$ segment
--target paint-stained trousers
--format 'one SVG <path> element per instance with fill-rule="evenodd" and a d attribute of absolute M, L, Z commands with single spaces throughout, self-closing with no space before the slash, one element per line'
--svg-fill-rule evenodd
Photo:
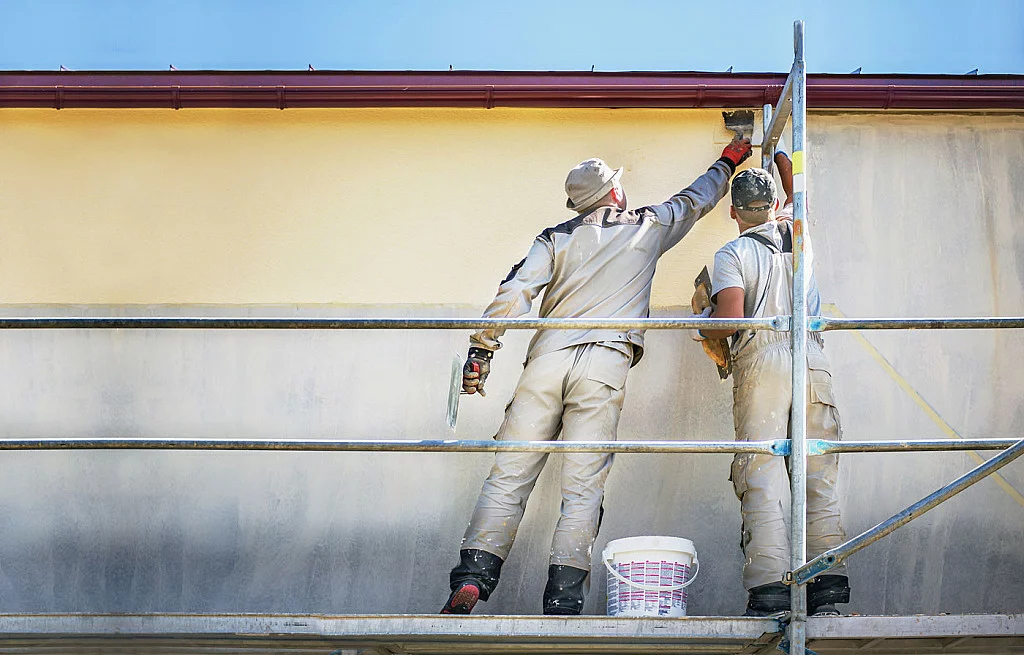
<path fill-rule="evenodd" d="M 790 497 L 791 489 L 786 460 L 780 457 L 756 454 L 737 454 L 732 465 L 731 476 L 735 492 L 741 503 L 742 525 L 741 543 L 745 558 L 743 582 L 745 589 L 781 581 L 790 564 L 788 514 L 783 507 Z M 753 353 L 742 352 L 734 371 L 734 423 L 737 441 L 756 441 L 788 438 L 791 403 L 791 347 L 786 339 L 758 347 Z M 833 454 L 807 457 L 807 541 L 808 559 L 845 542 L 837 494 L 838 456 Z M 841 436 L 841 427 L 827 358 L 816 341 L 808 340 L 808 372 L 807 439 L 839 440 Z M 829 572 L 836 575 L 847 575 L 843 564 Z"/>
<path fill-rule="evenodd" d="M 595 343 L 587 343 L 543 354 L 528 361 L 495 439 L 500 440 L 552 440 L 561 433 L 563 441 L 615 440 L 631 357 L 615 348 Z M 531 493 L 547 459 L 547 453 L 519 452 L 498 452 L 492 469 L 484 484 L 462 543 L 461 549 L 480 549 L 507 559 Z M 599 527 L 605 483 L 613 461 L 612 454 L 590 453 L 567 453 L 563 456 L 561 476 L 561 511 L 552 540 L 550 564 L 590 570 L 592 548 Z"/>

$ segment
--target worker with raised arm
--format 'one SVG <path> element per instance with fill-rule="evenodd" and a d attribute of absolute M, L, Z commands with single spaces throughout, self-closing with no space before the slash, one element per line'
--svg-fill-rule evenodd
<path fill-rule="evenodd" d="M 705 173 L 662 204 L 628 210 L 621 182 L 622 169 L 611 170 L 601 159 L 587 159 L 569 172 L 565 185 L 568 208 L 578 213 L 573 219 L 545 230 L 535 239 L 526 257 L 512 268 L 483 315 L 487 318 L 518 317 L 530 311 L 534 299 L 543 291 L 539 314 L 543 318 L 648 318 L 651 289 L 657 260 L 681 239 L 725 195 L 731 175 L 750 152 L 749 140 L 734 139 Z M 553 439 L 615 441 L 628 371 L 643 355 L 643 330 L 538 330 L 529 346 L 526 364 L 495 439 L 521 441 Z M 461 544 L 460 561 L 450 574 L 451 594 L 441 613 L 468 614 L 479 600 L 487 600 L 498 583 L 501 568 L 510 551 L 528 500 L 547 458 L 546 453 L 498 451 Z M 566 453 L 563 459 L 561 512 L 553 536 L 543 604 L 544 614 L 579 614 L 582 610 L 593 545 L 602 519 L 604 488 L 614 457 L 606 453 Z M 485 329 L 472 335 L 462 385 L 466 393 L 482 393 L 503 329 Z"/>
<path fill-rule="evenodd" d="M 741 235 L 721 248 L 715 255 L 712 282 L 713 318 L 767 317 L 792 314 L 793 249 L 792 164 L 786 155 L 779 151 L 774 158 L 788 199 L 780 211 L 774 179 L 765 169 L 752 168 L 739 173 L 732 182 L 730 214 Z M 748 592 L 747 616 L 767 616 L 790 609 L 790 591 L 782 582 L 790 561 L 790 540 L 783 505 L 791 490 L 786 462 L 781 457 L 759 454 L 736 454 L 730 476 L 741 505 L 742 527 L 741 543 L 744 555 L 743 583 Z M 729 337 L 731 344 L 735 433 L 738 441 L 788 439 L 792 398 L 792 354 L 790 333 L 765 330 L 702 330 L 701 336 L 711 339 Z M 809 559 L 845 541 L 837 492 L 838 456 L 832 453 L 807 458 L 807 547 Z M 821 334 L 813 331 L 807 339 L 807 439 L 838 440 L 842 434 L 830 369 Z M 820 576 L 808 586 L 808 614 L 838 614 L 834 604 L 849 602 L 850 591 L 845 565 L 838 566 L 829 574 Z M 810 240 L 805 236 L 805 260 L 810 272 L 806 298 L 808 315 L 820 315 L 820 298 L 813 272 Z"/>

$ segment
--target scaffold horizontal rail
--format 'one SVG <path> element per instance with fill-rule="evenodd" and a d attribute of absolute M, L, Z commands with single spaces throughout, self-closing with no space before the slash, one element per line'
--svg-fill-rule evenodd
<path fill-rule="evenodd" d="M 627 618 L 598 616 L 547 616 L 509 615 L 501 616 L 345 615 L 215 614 L 29 615 L 0 615 L 0 653 L 30 653 L 67 646 L 67 650 L 46 650 L 47 653 L 175 653 L 204 655 L 214 653 L 293 653 L 297 655 L 409 655 L 449 655 L 453 653 L 528 655 L 551 654 L 604 655 L 688 653 L 698 655 L 747 652 L 747 647 L 768 645 L 779 630 L 779 621 L 769 618 L 734 617 Z"/>
<path fill-rule="evenodd" d="M 808 329 L 812 331 L 859 330 L 882 330 L 899 329 L 903 330 L 926 329 L 1024 329 L 1024 317 L 976 317 L 942 318 L 841 318 L 817 316 L 808 318 Z"/>
<path fill-rule="evenodd" d="M 991 450 L 1002 450 L 1012 446 L 1019 441 L 1020 437 L 1012 438 L 944 439 L 852 441 L 807 440 L 808 455 L 816 455 L 836 453 L 899 452 Z"/>
<path fill-rule="evenodd" d="M 789 331 L 789 316 L 780 316 L 759 318 L 715 319 L 695 317 L 655 318 L 476 318 L 310 317 L 134 317 L 0 317 L 0 329 L 262 329 L 383 330 L 402 329 L 565 329 L 578 330 L 601 329 L 621 330 L 644 329 L 766 329 L 778 331 Z"/>
<path fill-rule="evenodd" d="M 246 614 L 152 614 L 126 613 L 118 614 L 0 614 L 0 652 L 47 655 L 93 653 L 125 655 L 203 655 L 287 653 L 293 655 L 449 655 L 453 653 L 485 653 L 491 655 L 584 655 L 712 655 L 754 653 L 781 655 L 776 647 L 781 627 L 779 620 L 767 618 L 704 616 L 634 618 L 597 616 L 474 615 L 470 616 L 402 615 Z M 1024 645 L 1024 614 L 974 614 L 968 615 L 868 616 L 809 617 L 807 635 L 816 651 L 826 653 L 875 653 L 884 654 L 937 653 L 970 655 L 1019 653 Z"/>
<path fill-rule="evenodd" d="M 762 441 L 659 440 L 637 441 L 511 441 L 479 440 L 378 440 L 332 439 L 292 440 L 220 438 L 201 439 L 132 437 L 0 439 L 0 451 L 27 450 L 188 450 L 257 451 L 369 452 L 533 452 L 556 453 L 560 452 L 666 454 L 728 454 L 743 453 L 788 456 L 791 451 L 791 441 L 786 439 Z M 1002 450 L 1017 443 L 1019 438 L 997 438 L 993 439 L 965 439 L 850 441 L 807 440 L 808 455 L 818 455 L 832 453 Z"/>
<path fill-rule="evenodd" d="M 788 440 L 778 440 L 754 442 L 708 441 L 508 441 L 482 440 L 285 440 L 150 438 L 113 437 L 109 438 L 70 438 L 0 439 L 0 450 L 188 450 L 362 452 L 541 452 L 549 453 L 570 452 L 603 453 L 747 453 L 781 455 L 788 451 Z"/>
<path fill-rule="evenodd" d="M 148 317 L 15 316 L 0 317 L 0 329 L 11 330 L 54 329 L 204 329 L 227 330 L 253 329 L 266 330 L 473 330 L 484 329 L 529 330 L 542 329 L 580 330 L 599 329 L 628 330 L 713 329 L 790 331 L 791 316 L 783 315 L 763 318 L 729 318 L 672 317 L 619 319 L 613 318 L 417 318 L 371 317 Z M 814 332 L 846 330 L 932 329 L 989 329 L 1024 328 L 1024 317 L 902 318 L 840 318 L 813 316 L 808 318 L 808 330 Z"/>

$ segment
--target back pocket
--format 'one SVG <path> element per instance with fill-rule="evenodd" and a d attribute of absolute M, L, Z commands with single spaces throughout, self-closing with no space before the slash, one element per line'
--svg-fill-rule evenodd
<path fill-rule="evenodd" d="M 625 384 L 629 369 L 630 357 L 615 349 L 607 346 L 595 345 L 591 354 L 587 375 L 588 379 L 602 383 L 616 390 L 621 390 Z"/>

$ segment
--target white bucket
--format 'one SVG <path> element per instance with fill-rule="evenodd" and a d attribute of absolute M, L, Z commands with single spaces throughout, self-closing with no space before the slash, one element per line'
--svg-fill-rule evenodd
<path fill-rule="evenodd" d="M 683 538 L 660 536 L 640 536 L 609 541 L 603 552 L 603 561 L 608 570 L 607 601 L 607 615 L 612 616 L 637 617 L 686 617 L 687 593 L 685 589 L 696 577 L 699 567 L 693 542 Z"/>

